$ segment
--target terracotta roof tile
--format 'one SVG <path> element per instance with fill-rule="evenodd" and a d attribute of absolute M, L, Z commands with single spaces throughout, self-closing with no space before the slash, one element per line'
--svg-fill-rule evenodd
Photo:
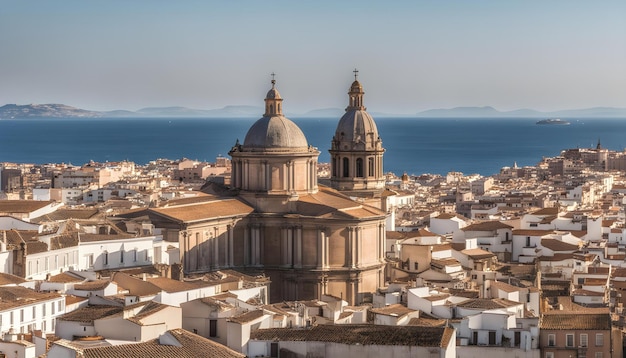
<path fill-rule="evenodd" d="M 21 277 L 6 273 L 0 273 L 0 286 L 8 285 L 13 284 L 18 285 L 27 281 Z"/>
<path fill-rule="evenodd" d="M 557 207 L 554 207 L 550 208 L 546 208 L 540 209 L 534 212 L 532 212 L 532 215 L 541 216 L 546 215 L 550 216 L 554 215 L 558 215 L 559 211 L 559 208 Z"/>
<path fill-rule="evenodd" d="M 552 311 L 548 311 L 543 314 L 540 323 L 540 329 L 553 330 L 611 330 L 611 321 L 610 314 L 606 313 L 587 313 L 579 311 L 572 312 Z"/>
<path fill-rule="evenodd" d="M 108 358 L 112 357 L 123 358 L 149 358 L 166 357 L 170 358 L 175 357 L 201 357 L 224 358 L 246 358 L 244 355 L 220 344 L 182 329 L 175 329 L 166 332 L 178 341 L 180 345 L 161 344 L 158 339 L 151 340 L 146 342 L 84 349 L 83 354 L 84 358 Z"/>
<path fill-rule="evenodd" d="M 511 229 L 514 227 L 507 224 L 505 224 L 499 221 L 483 221 L 485 222 L 480 222 L 472 224 L 460 230 L 467 231 L 490 231 L 500 229 Z"/>
<path fill-rule="evenodd" d="M 50 205 L 54 201 L 46 201 L 24 200 L 0 200 L 0 213 L 30 213 Z"/>
<path fill-rule="evenodd" d="M 520 229 L 516 229 L 518 230 L 513 230 L 512 233 L 513 235 L 528 236 L 545 236 L 554 233 L 554 230 L 546 230 Z"/>
<path fill-rule="evenodd" d="M 579 245 L 574 245 L 560 240 L 548 238 L 545 238 L 541 239 L 541 245 L 553 251 L 571 251 L 571 252 L 575 251 L 579 249 Z"/>
<path fill-rule="evenodd" d="M 271 329 L 261 329 L 251 332 L 251 339 L 270 341 L 306 341 L 329 342 L 346 344 L 377 345 L 398 345 L 428 347 L 446 347 L 453 335 L 455 329 L 444 327 L 404 326 L 362 325 L 319 325 L 306 329 L 275 328 Z"/>
<path fill-rule="evenodd" d="M 179 222 L 191 222 L 200 221 L 212 218 L 237 216 L 238 215 L 245 215 L 255 211 L 252 207 L 237 199 L 227 198 L 229 199 L 221 199 L 193 204 L 149 209 L 153 212 Z"/>
<path fill-rule="evenodd" d="M 163 277 L 157 277 L 155 278 L 147 278 L 147 282 L 151 283 L 162 290 L 166 292 L 180 292 L 192 290 L 197 289 L 203 287 L 209 286 L 209 284 L 203 281 L 184 282 Z"/>
<path fill-rule="evenodd" d="M 53 293 L 45 293 L 37 292 L 31 289 L 20 286 L 0 286 L 0 312 L 8 309 L 25 305 L 30 305 L 36 302 L 49 300 L 61 297 L 59 294 Z"/>
<path fill-rule="evenodd" d="M 254 310 L 242 314 L 237 316 L 231 317 L 229 321 L 241 324 L 245 324 L 246 323 L 251 322 L 263 316 L 265 311 L 261 310 Z"/>
<path fill-rule="evenodd" d="M 97 291 L 105 289 L 111 282 L 107 280 L 94 280 L 96 281 L 92 281 L 74 285 L 74 289 L 76 290 L 85 291 Z"/>
<path fill-rule="evenodd" d="M 370 312 L 383 315 L 400 317 L 410 313 L 415 312 L 415 310 L 408 308 L 401 304 L 393 304 L 388 306 L 377 308 L 371 308 Z"/>
<path fill-rule="evenodd" d="M 50 277 L 47 281 L 47 282 L 54 283 L 67 283 L 78 282 L 82 282 L 86 279 L 85 278 L 77 276 L 68 272 L 64 272 Z"/>
<path fill-rule="evenodd" d="M 123 311 L 123 307 L 111 306 L 104 306 L 99 305 L 95 306 L 90 306 L 79 308 L 75 310 L 65 314 L 58 318 L 60 320 L 78 322 L 92 323 L 95 320 L 114 315 L 121 313 Z"/>
<path fill-rule="evenodd" d="M 482 309 L 487 310 L 504 308 L 522 305 L 522 303 L 517 302 L 506 299 L 496 298 L 492 299 L 482 298 L 477 299 L 473 299 L 467 300 L 457 304 L 458 308 L 459 307 L 474 309 Z"/>
<path fill-rule="evenodd" d="M 496 255 L 490 252 L 479 248 L 474 248 L 476 249 L 467 249 L 460 251 L 464 254 L 475 260 L 484 259 L 494 257 Z"/>

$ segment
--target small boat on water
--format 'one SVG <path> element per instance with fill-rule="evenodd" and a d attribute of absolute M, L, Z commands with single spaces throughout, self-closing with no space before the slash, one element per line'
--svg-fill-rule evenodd
<path fill-rule="evenodd" d="M 541 120 L 536 122 L 536 124 L 545 125 L 549 125 L 553 124 L 556 125 L 567 125 L 571 124 L 568 121 L 557 118 L 553 118 L 551 119 L 547 119 Z"/>

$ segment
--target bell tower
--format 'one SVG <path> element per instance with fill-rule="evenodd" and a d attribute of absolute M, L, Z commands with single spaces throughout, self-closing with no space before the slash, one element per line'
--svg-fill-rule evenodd
<path fill-rule="evenodd" d="M 384 189 L 385 179 L 383 171 L 383 156 L 384 152 L 375 121 L 367 112 L 363 100 L 364 93 L 363 88 L 358 79 L 358 70 L 354 69 L 355 78 L 348 93 L 349 97 L 349 103 L 345 113 L 340 119 L 334 136 L 331 143 L 330 155 L 331 159 L 331 187 L 349 196 L 367 199 L 380 197 Z"/>

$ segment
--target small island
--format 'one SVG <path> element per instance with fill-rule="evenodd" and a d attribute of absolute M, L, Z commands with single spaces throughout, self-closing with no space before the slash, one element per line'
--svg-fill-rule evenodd
<path fill-rule="evenodd" d="M 567 121 L 557 118 L 553 118 L 551 119 L 547 119 L 541 120 L 536 122 L 536 124 L 543 125 L 568 125 L 571 123 Z"/>

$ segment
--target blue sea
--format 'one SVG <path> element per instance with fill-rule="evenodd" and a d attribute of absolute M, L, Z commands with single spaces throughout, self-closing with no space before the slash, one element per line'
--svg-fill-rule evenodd
<path fill-rule="evenodd" d="M 404 172 L 417 175 L 423 173 L 444 174 L 450 171 L 491 175 L 496 173 L 504 166 L 512 166 L 516 162 L 518 166 L 535 165 L 544 157 L 557 156 L 562 149 L 595 147 L 599 139 L 604 148 L 622 152 L 626 146 L 626 119 L 569 119 L 572 125 L 536 125 L 537 119 L 521 118 L 484 119 L 375 118 L 385 150 L 384 170 L 400 175 Z M 158 158 L 176 159 L 185 158 L 212 161 L 219 155 L 226 156 L 238 138 L 242 143 L 248 129 L 257 119 L 115 119 L 34 119 L 0 120 L 0 162 L 35 163 L 68 163 L 80 165 L 93 160 L 98 162 L 128 160 L 143 164 Z M 326 118 L 291 118 L 303 130 L 310 144 L 321 150 L 320 162 L 329 162 L 328 151 L 338 120 Z"/>

